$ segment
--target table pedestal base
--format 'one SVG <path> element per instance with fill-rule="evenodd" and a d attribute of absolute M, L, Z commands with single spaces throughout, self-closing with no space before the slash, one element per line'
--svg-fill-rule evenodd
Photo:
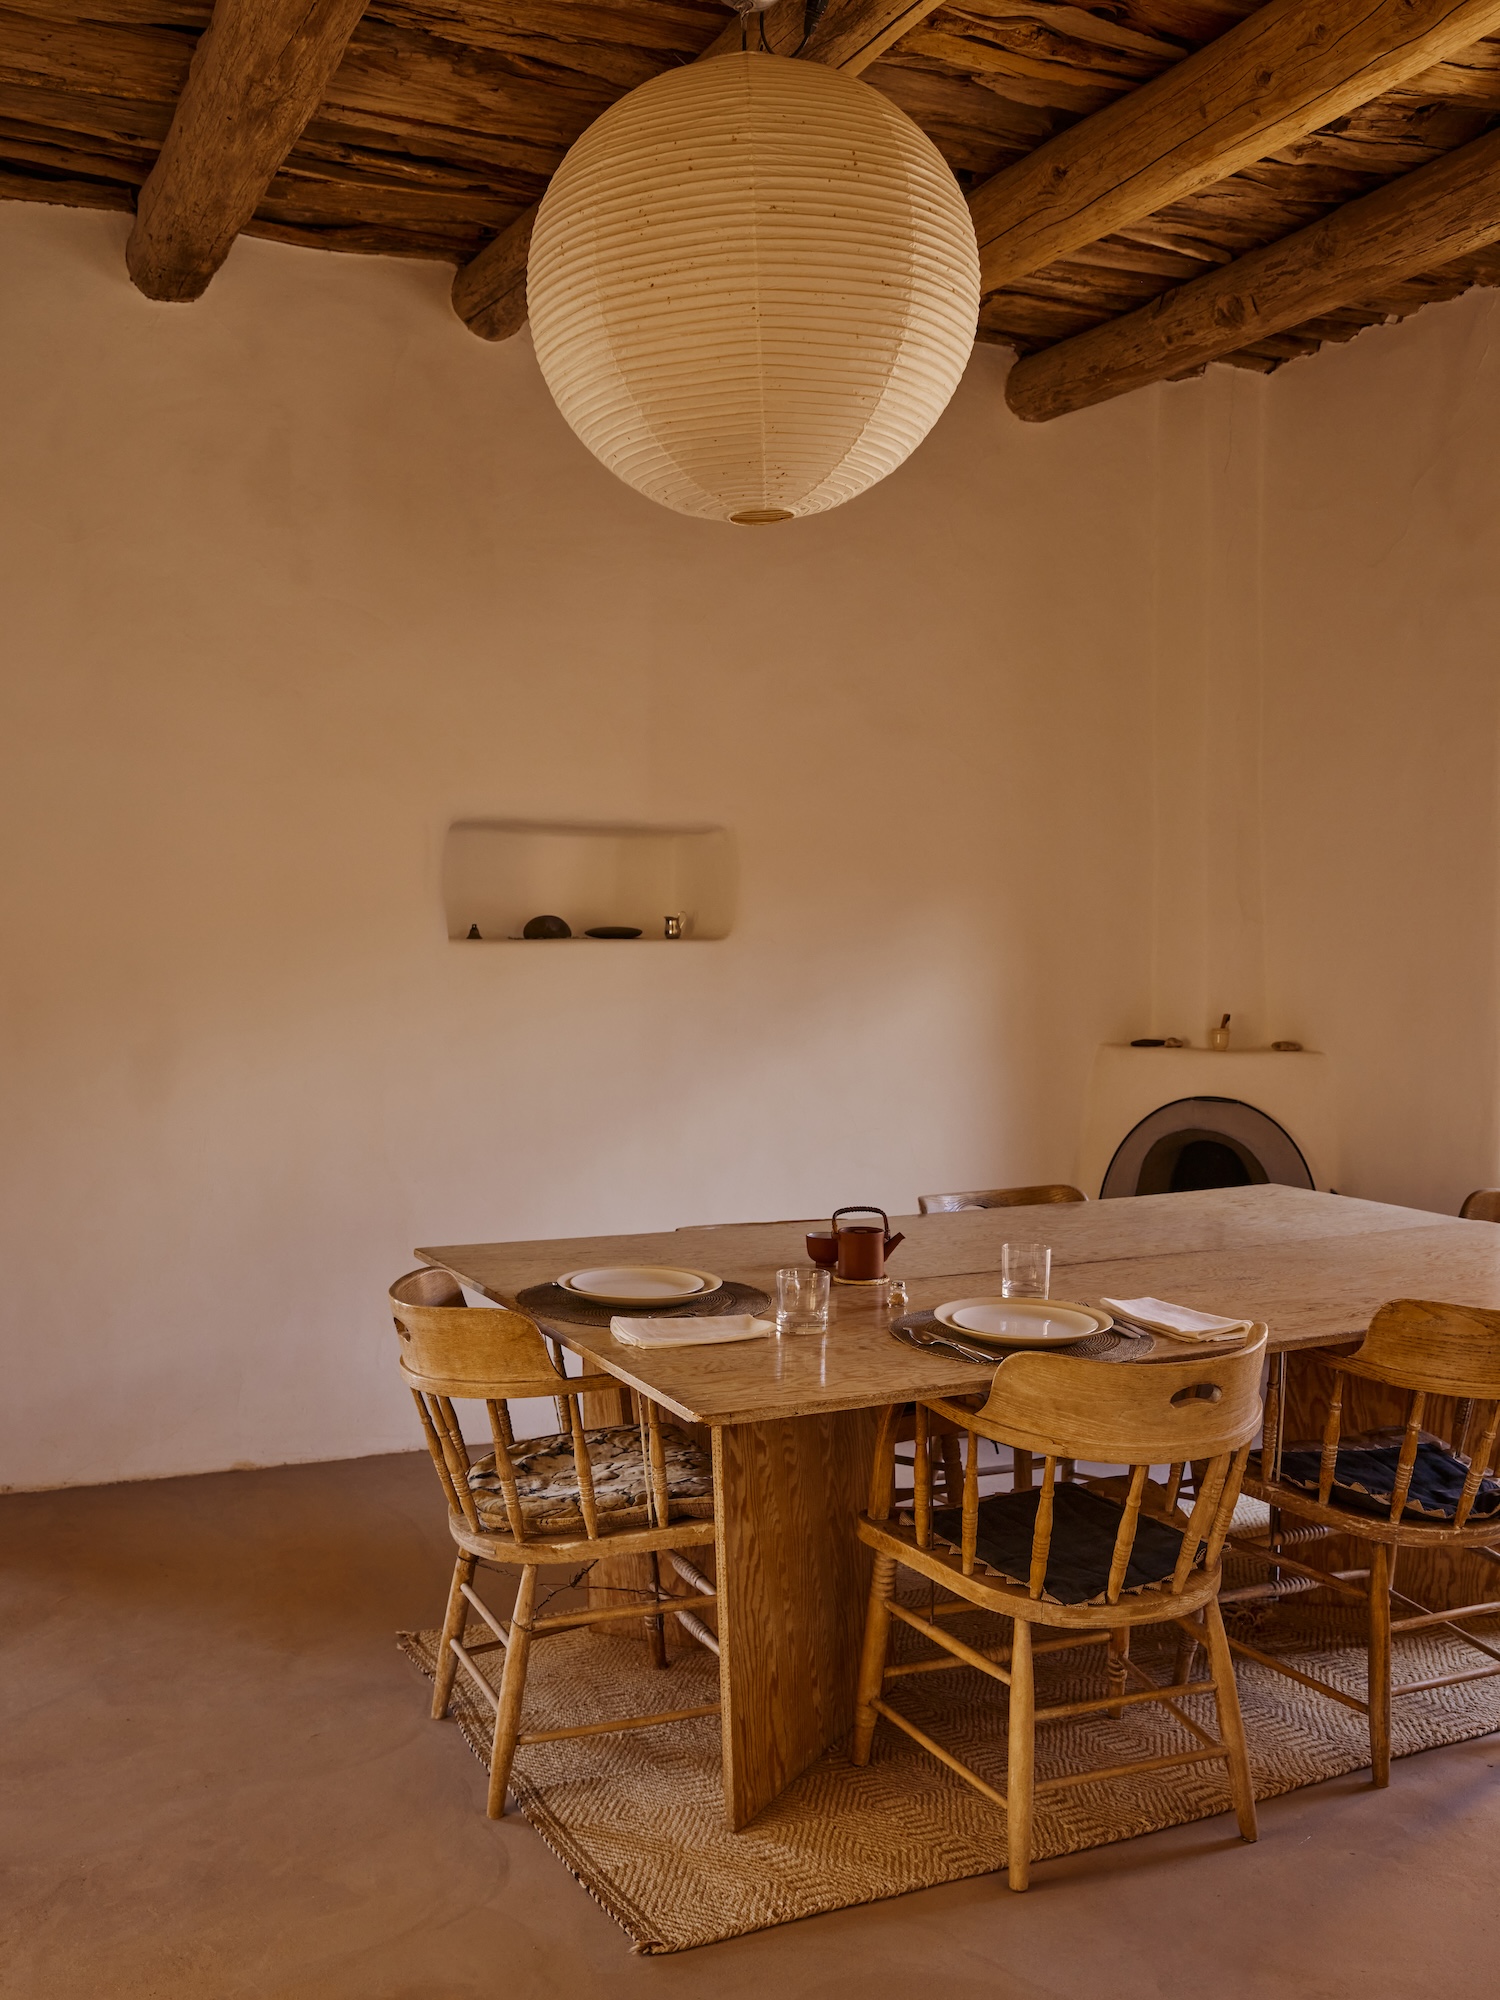
<path fill-rule="evenodd" d="M 715 1428 L 714 1437 L 724 1786 L 729 1824 L 741 1829 L 851 1727 L 871 1555 L 855 1538 L 855 1517 L 864 1507 L 880 1412 L 861 1410 Z"/>

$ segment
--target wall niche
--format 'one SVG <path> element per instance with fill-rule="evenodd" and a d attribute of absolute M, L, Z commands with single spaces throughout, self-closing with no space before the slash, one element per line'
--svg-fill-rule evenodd
<path fill-rule="evenodd" d="M 588 929 L 606 926 L 638 928 L 643 942 L 664 942 L 667 916 L 682 915 L 684 941 L 714 941 L 728 936 L 734 919 L 735 865 L 732 835 L 723 827 L 494 820 L 455 822 L 448 830 L 443 857 L 443 893 L 449 939 L 469 942 L 476 927 L 482 942 L 524 942 L 522 931 L 529 919 L 545 915 L 560 917 L 572 928 L 572 941 L 605 942 L 584 937 Z"/>

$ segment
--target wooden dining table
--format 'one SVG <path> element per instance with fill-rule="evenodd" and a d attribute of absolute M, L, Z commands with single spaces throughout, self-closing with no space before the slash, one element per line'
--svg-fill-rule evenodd
<path fill-rule="evenodd" d="M 583 1362 L 712 1434 L 725 1800 L 731 1826 L 746 1825 L 850 1727 L 869 1563 L 855 1536 L 880 1410 L 897 1401 L 967 1393 L 986 1378 L 974 1364 L 900 1342 L 865 1289 L 836 1284 L 827 1333 L 716 1346 L 645 1349 L 619 1343 L 609 1330 L 541 1317 L 541 1324 Z M 905 1236 L 889 1267 L 907 1282 L 911 1311 L 998 1290 L 1001 1244 L 1021 1238 L 1052 1246 L 1052 1297 L 1095 1306 L 1102 1297 L 1149 1297 L 1268 1324 L 1273 1355 L 1337 1345 L 1360 1335 L 1378 1305 L 1393 1297 L 1441 1298 L 1500 1310 L 1500 1226 L 1276 1184 L 1075 1204 L 896 1218 Z M 518 1294 L 574 1268 L 605 1263 L 681 1263 L 773 1292 L 777 1267 L 806 1260 L 803 1221 L 714 1225 L 660 1233 L 426 1247 L 415 1253 L 499 1305 L 515 1308 Z"/>

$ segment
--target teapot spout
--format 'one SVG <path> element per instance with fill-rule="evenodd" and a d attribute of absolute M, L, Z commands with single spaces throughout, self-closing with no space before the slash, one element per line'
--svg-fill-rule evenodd
<path fill-rule="evenodd" d="M 894 1234 L 887 1234 L 884 1243 L 884 1255 L 889 1256 L 905 1239 L 903 1233 L 898 1232 Z"/>

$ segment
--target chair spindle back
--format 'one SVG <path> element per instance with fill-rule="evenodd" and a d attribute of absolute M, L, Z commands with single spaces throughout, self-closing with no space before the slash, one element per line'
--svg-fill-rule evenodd
<path fill-rule="evenodd" d="M 570 1437 L 575 1467 L 578 1509 L 588 1539 L 596 1539 L 608 1525 L 607 1514 L 601 1523 L 586 1436 L 582 1402 L 584 1393 L 620 1387 L 609 1375 L 567 1376 L 535 1323 L 524 1315 L 502 1309 L 468 1307 L 458 1283 L 445 1271 L 425 1267 L 400 1278 L 389 1291 L 400 1346 L 400 1372 L 412 1393 L 433 1462 L 450 1508 L 475 1533 L 484 1532 L 469 1480 L 472 1462 L 453 1403 L 466 1400 L 483 1402 L 487 1412 L 496 1473 L 512 1538 L 518 1542 L 540 1539 L 528 1531 L 515 1472 L 516 1441 L 509 1402 L 551 1397 L 557 1406 L 560 1429 Z M 666 1525 L 670 1512 L 659 1413 L 654 1403 L 641 1398 L 642 1462 L 649 1468 L 650 1510 L 657 1525 Z"/>
<path fill-rule="evenodd" d="M 912 1529 L 920 1549 L 932 1546 L 933 1474 L 929 1410 L 964 1423 L 968 1436 L 961 1515 L 960 1555 L 964 1575 L 975 1572 L 979 1513 L 977 1438 L 1040 1455 L 1043 1464 L 1030 1552 L 1028 1591 L 1033 1600 L 1042 1597 L 1051 1551 L 1056 1485 L 1064 1460 L 1127 1466 L 1121 1517 L 1111 1557 L 1106 1596 L 1111 1605 L 1120 1601 L 1143 1512 L 1182 1524 L 1176 1505 L 1186 1465 L 1197 1467 L 1197 1489 L 1169 1589 L 1180 1596 L 1194 1572 L 1217 1567 L 1240 1490 L 1250 1449 L 1262 1431 L 1260 1384 L 1267 1331 L 1258 1326 L 1245 1346 L 1233 1353 L 1164 1363 L 1124 1365 L 1039 1352 L 1014 1353 L 997 1367 L 987 1401 L 977 1412 L 938 1399 L 916 1404 Z M 888 1518 L 894 1501 L 894 1422 L 886 1420 L 869 1497 L 872 1519 Z M 1154 1464 L 1170 1468 L 1166 1487 L 1147 1484 Z"/>
<path fill-rule="evenodd" d="M 1352 1357 L 1330 1359 L 1335 1378 L 1324 1427 L 1319 1465 L 1318 1504 L 1330 1505 L 1344 1430 L 1345 1384 L 1359 1378 L 1406 1391 L 1407 1401 L 1388 1519 L 1397 1524 L 1407 1506 L 1422 1433 L 1435 1423 L 1450 1430 L 1450 1448 L 1470 1461 L 1452 1526 L 1465 1527 L 1493 1458 L 1500 1424 L 1500 1312 L 1420 1300 L 1396 1300 L 1383 1305 L 1374 1316 L 1359 1349 Z M 1433 1405 L 1448 1398 L 1453 1405 L 1448 1425 L 1442 1426 Z"/>

